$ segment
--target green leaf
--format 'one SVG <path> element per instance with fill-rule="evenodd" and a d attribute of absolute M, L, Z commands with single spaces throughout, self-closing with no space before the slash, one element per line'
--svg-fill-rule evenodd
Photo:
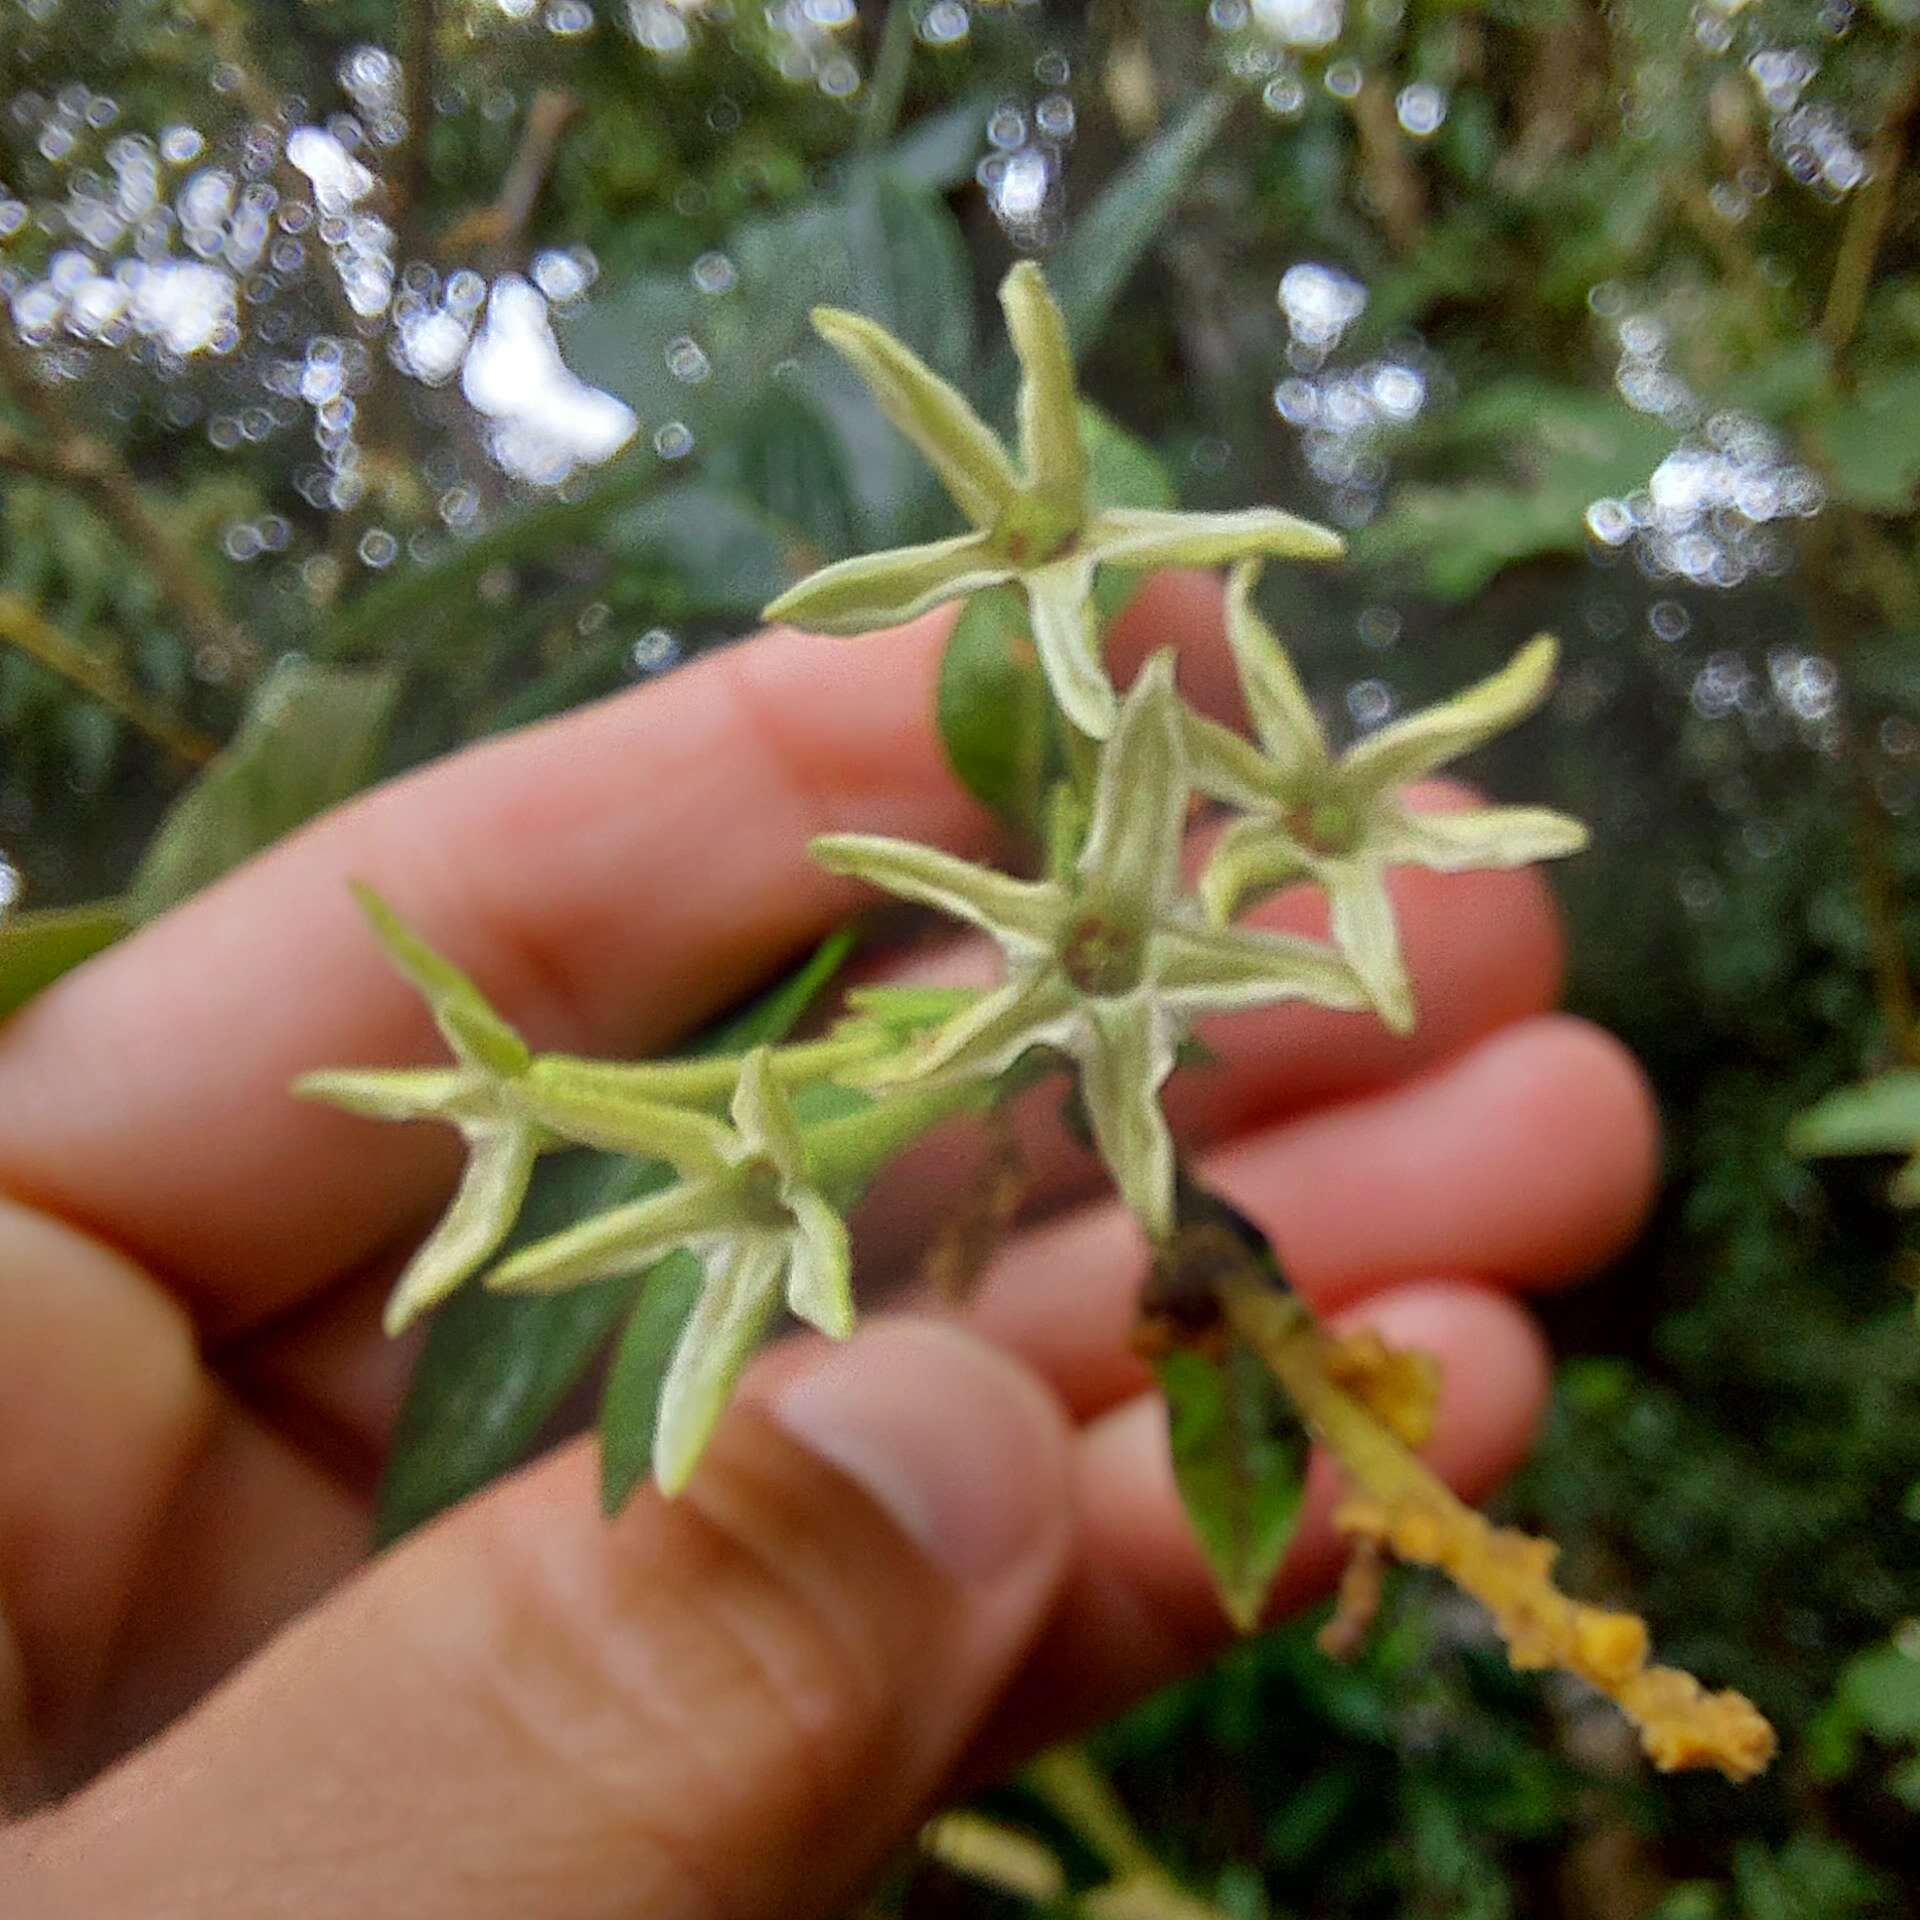
<path fill-rule="evenodd" d="M 703 1276 L 701 1262 L 683 1250 L 662 1261 L 640 1280 L 640 1296 L 619 1339 L 603 1391 L 599 1414 L 603 1509 L 611 1518 L 649 1475 L 661 1392 L 678 1340 L 700 1294 Z"/>
<path fill-rule="evenodd" d="M 472 1494 L 517 1465 L 602 1350 L 647 1277 L 631 1276 L 551 1295 L 502 1295 L 471 1286 L 458 1292 L 435 1314 L 400 1417 L 376 1504 L 375 1539 L 384 1545 Z M 673 1177 L 665 1165 L 596 1152 L 548 1155 L 537 1167 L 528 1201 L 504 1251 L 516 1250 L 600 1211 L 662 1189 Z M 694 1050 L 702 1055 L 732 1053 L 785 1037 L 836 974 L 853 946 L 853 935 L 842 932 L 825 942 L 804 966 L 741 1014 L 706 1035 Z"/>
<path fill-rule="evenodd" d="M 937 721 L 950 763 L 968 789 L 1015 827 L 1030 834 L 1039 832 L 1053 744 L 1047 690 L 1030 637 L 1026 599 L 1018 587 L 1002 586 L 972 596 L 950 634 L 943 660 L 937 695 Z"/>
<path fill-rule="evenodd" d="M 1836 500 L 1875 513 L 1906 513 L 1920 484 L 1920 368 L 1909 367 L 1868 376 L 1847 401 L 1814 415 L 1810 424 L 1821 442 Z"/>
<path fill-rule="evenodd" d="M 129 890 L 128 904 L 135 920 L 149 919 L 186 899 L 300 825 L 366 786 L 376 776 L 395 706 L 398 682 L 385 672 L 344 670 L 289 659 L 280 663 L 256 694 L 240 730 L 169 811 L 148 847 Z"/>
<path fill-rule="evenodd" d="M 1171 511 L 1178 507 L 1177 493 L 1161 459 L 1151 447 L 1121 427 L 1099 408 L 1083 400 L 1079 409 L 1079 428 L 1088 463 L 1088 501 L 1094 511 L 1125 508 Z"/>
<path fill-rule="evenodd" d="M 772 520 L 802 537 L 812 551 L 806 569 L 850 554 L 856 542 L 856 511 L 844 445 L 817 405 L 787 383 L 773 383 L 758 397 L 727 452 L 727 467 L 736 488 Z"/>
<path fill-rule="evenodd" d="M 8 1018 L 58 979 L 117 942 L 130 930 L 131 918 L 122 902 L 107 901 L 75 907 L 18 912 L 0 922 L 0 1021 Z"/>
<path fill-rule="evenodd" d="M 1083 354 L 1100 338 L 1117 297 L 1163 229 L 1224 122 L 1231 102 L 1222 94 L 1205 95 L 1115 175 L 1088 209 L 1078 215 L 1047 263 L 1047 284 L 1061 309 L 1077 351 Z M 1004 374 L 1005 391 L 1012 392 L 1012 371 Z"/>
<path fill-rule="evenodd" d="M 1230 1620 L 1244 1633 L 1255 1630 L 1299 1518 L 1309 1448 L 1307 1434 L 1256 1352 L 1230 1334 L 1224 1357 L 1218 1360 L 1190 1348 L 1177 1348 L 1162 1357 L 1156 1368 L 1168 1408 L 1170 1445 L 1176 1484 Z"/>
<path fill-rule="evenodd" d="M 964 239 L 955 217 L 935 194 L 909 186 L 894 174 L 880 173 L 861 177 L 849 196 L 846 213 L 847 257 L 858 310 L 881 324 L 941 374 L 957 378 L 971 367 L 974 349 L 974 320 L 970 275 Z"/>
<path fill-rule="evenodd" d="M 695 483 L 675 487 L 639 501 L 608 517 L 599 536 L 600 546 L 630 567 L 655 567 L 671 574 L 683 592 L 685 609 L 690 613 L 749 619 L 788 585 L 793 574 L 779 530 L 753 505 L 715 487 Z"/>
<path fill-rule="evenodd" d="M 1511 564 L 1556 555 L 1584 556 L 1588 549 L 1586 510 L 1597 498 L 1624 495 L 1641 487 L 1674 446 L 1674 429 L 1655 418 L 1637 413 L 1612 396 L 1517 379 L 1495 383 L 1413 438 L 1413 450 L 1447 469 L 1445 484 L 1410 483 L 1397 489 L 1380 519 L 1354 537 L 1354 558 L 1368 566 L 1411 566 L 1428 594 L 1455 603 L 1471 597 Z M 1454 478 L 1459 469 L 1478 465 L 1488 478 Z"/>
<path fill-rule="evenodd" d="M 407 636 L 408 651 L 420 650 L 420 642 L 461 635 L 475 616 L 475 594 L 483 578 L 498 568 L 529 562 L 551 562 L 556 553 L 595 546 L 604 523 L 656 484 L 663 467 L 649 448 L 627 452 L 598 473 L 589 489 L 577 499 L 548 499 L 520 510 L 479 536 L 451 541 L 442 552 L 361 594 L 326 625 L 317 650 L 328 659 L 394 652 L 396 635 Z"/>

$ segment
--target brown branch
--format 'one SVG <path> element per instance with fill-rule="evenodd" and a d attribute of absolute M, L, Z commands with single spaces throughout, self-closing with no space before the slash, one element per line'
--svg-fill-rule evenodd
<path fill-rule="evenodd" d="M 73 489 L 90 500 L 114 532 L 140 555 L 179 625 L 200 645 L 212 647 L 237 666 L 256 665 L 259 652 L 250 638 L 234 623 L 190 553 L 155 516 L 136 477 L 116 449 L 78 425 L 56 393 L 40 380 L 30 356 L 8 324 L 0 321 L 0 385 L 34 421 L 45 439 L 37 447 L 9 431 L 0 430 L 0 460 Z"/>
<path fill-rule="evenodd" d="M 1920 105 L 1920 53 L 1909 53 L 1895 82 L 1889 103 L 1868 151 L 1869 179 L 1855 194 L 1842 235 L 1818 332 L 1837 369 L 1852 343 L 1862 317 L 1893 206 L 1896 189 L 1904 161 L 1910 122 Z"/>
<path fill-rule="evenodd" d="M 428 144 L 434 113 L 436 36 L 439 10 L 437 0 L 406 0 L 401 56 L 405 91 L 404 110 L 408 131 L 396 163 L 392 183 L 392 218 L 397 232 L 409 234 L 417 230 L 429 182 Z"/>
<path fill-rule="evenodd" d="M 533 99 L 522 134 L 494 204 L 459 217 L 442 235 L 437 250 L 442 259 L 454 259 L 471 252 L 481 255 L 491 267 L 510 265 L 521 246 L 565 134 L 581 108 L 577 98 L 559 90 L 543 89 Z"/>
<path fill-rule="evenodd" d="M 0 641 L 12 646 L 114 712 L 162 748 L 193 767 L 205 764 L 218 750 L 218 742 L 195 729 L 131 682 L 113 662 L 71 638 L 20 595 L 0 590 Z"/>
<path fill-rule="evenodd" d="M 1393 252 L 1405 258 L 1418 250 L 1425 237 L 1426 195 L 1424 184 L 1401 133 L 1390 81 L 1376 73 L 1368 76 L 1353 99 L 1351 109 L 1360 150 L 1362 181 L 1379 214 Z"/>

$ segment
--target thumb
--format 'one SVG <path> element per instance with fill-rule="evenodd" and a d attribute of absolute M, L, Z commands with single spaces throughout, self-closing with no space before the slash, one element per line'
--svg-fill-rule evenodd
<path fill-rule="evenodd" d="M 669 1504 L 649 1490 L 611 1525 L 599 1516 L 591 1445 L 572 1446 L 401 1544 L 278 1639 L 181 1723 L 65 1806 L 0 1836 L 0 1887 L 25 1882 L 19 1912 L 209 1914 L 559 1920 L 646 1915 L 648 1920 L 797 1919 L 834 1910 L 908 1835 L 1036 1631 L 1064 1572 L 1069 1528 L 1068 1435 L 1062 1412 L 1032 1377 L 963 1331 L 904 1320 L 882 1325 L 768 1382 L 765 1399 L 730 1413 L 688 1493 Z"/>

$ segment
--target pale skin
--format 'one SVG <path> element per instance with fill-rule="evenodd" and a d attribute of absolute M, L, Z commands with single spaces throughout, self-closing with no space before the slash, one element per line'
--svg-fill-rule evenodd
<path fill-rule="evenodd" d="M 540 1046 L 634 1054 L 670 1048 L 867 900 L 805 859 L 814 832 L 892 832 L 978 853 L 989 829 L 943 768 L 930 714 L 945 613 L 857 642 L 773 633 L 598 708 L 468 752 L 343 809 L 56 987 L 0 1035 L 0 1810 L 0 1910 L 11 1912 L 767 1920 L 836 1912 L 943 1796 L 1202 1663 L 1228 1637 L 1169 1482 L 1161 1412 L 1125 1342 L 1141 1243 L 1041 1104 L 1022 1118 L 1037 1173 L 1028 1212 L 965 1313 L 886 1307 L 844 1348 L 798 1340 L 762 1357 L 685 1496 L 600 1519 L 592 1440 L 575 1441 L 364 1567 L 371 1485 L 415 1348 L 380 1336 L 379 1303 L 398 1254 L 443 1202 L 454 1147 L 432 1128 L 380 1129 L 287 1097 L 302 1070 L 434 1058 L 427 1016 L 366 935 L 345 881 L 369 880 Z M 1208 1028 L 1220 1066 L 1183 1077 L 1169 1108 L 1206 1176 L 1269 1229 L 1316 1305 L 1438 1355 L 1447 1383 L 1431 1459 L 1463 1492 L 1482 1494 L 1519 1462 L 1543 1404 L 1546 1359 L 1522 1299 L 1587 1272 L 1632 1237 L 1654 1181 L 1654 1112 L 1638 1071 L 1612 1040 L 1556 1013 L 1561 937 L 1537 873 L 1404 874 L 1394 883 L 1422 1020 L 1413 1037 L 1298 1004 Z M 1168 574 L 1145 590 L 1115 636 L 1120 680 L 1149 647 L 1179 641 L 1185 691 L 1225 714 L 1231 685 L 1213 582 Z M 970 1161 L 950 1136 L 893 1170 L 858 1221 L 863 1291 L 903 1276 Z M 1340 1561 L 1318 1468 L 1311 1515 L 1274 1596 L 1278 1615 L 1321 1592 Z M 1255 924 L 1322 927 L 1310 899 L 1281 898 Z M 914 967 L 967 977 L 982 961 L 959 947 Z"/>

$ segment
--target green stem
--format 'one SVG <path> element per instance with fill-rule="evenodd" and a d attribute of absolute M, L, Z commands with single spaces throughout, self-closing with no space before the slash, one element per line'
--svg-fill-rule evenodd
<path fill-rule="evenodd" d="M 1843 378 L 1839 364 L 1853 342 L 1871 289 L 1874 270 L 1889 221 L 1905 152 L 1908 126 L 1920 101 L 1920 54 L 1909 52 L 1895 81 L 1892 94 L 1869 150 L 1870 177 L 1854 196 L 1843 232 L 1818 333 Z"/>
<path fill-rule="evenodd" d="M 544 1056 L 564 1065 L 577 1085 L 590 1086 L 611 1099 L 629 1098 L 646 1106 L 707 1104 L 728 1099 L 737 1087 L 743 1056 L 724 1055 L 679 1061 L 623 1063 L 560 1055 Z M 775 1081 L 790 1089 L 830 1078 L 836 1073 L 873 1062 L 893 1050 L 893 1043 L 884 1032 L 866 1030 L 773 1049 L 771 1061 Z"/>
<path fill-rule="evenodd" d="M 1098 1857 L 1114 1878 L 1158 1873 L 1162 1870 L 1109 1782 L 1081 1747 L 1062 1746 L 1039 1755 L 1026 1769 L 1021 1782 Z"/>
<path fill-rule="evenodd" d="M 989 1112 L 996 1098 L 996 1083 L 988 1078 L 951 1086 L 908 1087 L 892 1090 L 861 1111 L 807 1130 L 806 1139 L 808 1169 L 814 1183 L 834 1197 L 858 1195 L 878 1170 L 938 1124 L 959 1114 Z"/>

